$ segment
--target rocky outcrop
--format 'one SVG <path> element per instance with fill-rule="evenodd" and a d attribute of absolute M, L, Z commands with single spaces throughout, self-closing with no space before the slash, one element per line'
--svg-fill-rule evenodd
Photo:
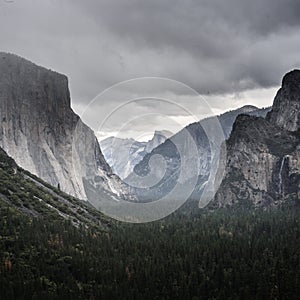
<path fill-rule="evenodd" d="M 212 204 L 218 207 L 244 202 L 256 206 L 272 206 L 280 204 L 287 201 L 300 198 L 300 125 L 299 121 L 300 107 L 300 71 L 296 70 L 285 75 L 282 83 L 282 87 L 276 95 L 272 109 L 265 119 L 243 115 L 238 117 L 236 121 L 232 132 L 227 144 L 227 159 L 226 174 Z"/>
<path fill-rule="evenodd" d="M 295 70 L 288 73 L 284 76 L 282 83 L 282 88 L 278 92 L 274 100 L 272 111 L 268 114 L 268 120 L 273 124 L 275 124 L 289 131 L 298 131 L 300 127 L 300 70 Z"/>
<path fill-rule="evenodd" d="M 60 74 L 36 65 L 22 58 L 12 54 L 0 53 L 0 146 L 21 166 L 54 186 L 59 186 L 63 191 L 82 199 L 86 198 L 83 182 L 83 178 L 98 176 L 102 178 L 103 189 L 122 192 L 125 188 L 119 178 L 112 173 L 102 154 L 97 140 L 92 130 L 82 122 L 78 115 L 73 112 L 70 105 L 70 96 L 67 77 Z"/>

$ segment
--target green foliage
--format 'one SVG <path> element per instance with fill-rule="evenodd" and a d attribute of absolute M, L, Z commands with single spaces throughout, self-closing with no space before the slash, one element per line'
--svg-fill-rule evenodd
<path fill-rule="evenodd" d="M 26 171 L 18 167 L 14 161 L 2 150 L 0 148 L 0 198 L 14 207 L 19 211 L 32 217 L 36 217 L 58 219 L 67 219 L 72 221 L 76 226 L 83 225 L 98 230 L 102 230 L 110 221 L 102 214 L 94 209 L 89 205 L 70 196 L 46 183 L 37 177 Z M 102 228 L 98 227 L 101 223 Z"/>
<path fill-rule="evenodd" d="M 212 213 L 198 212 L 190 216 L 179 213 L 162 221 L 143 225 L 113 223 L 109 231 L 100 233 L 82 228 L 77 229 L 69 222 L 58 220 L 32 218 L 22 215 L 2 201 L 0 212 L 0 279 L 1 299 L 132 299 L 297 299 L 299 293 L 300 261 L 299 246 L 300 242 L 299 211 L 285 209 L 266 212 L 260 211 L 220 211 Z"/>
<path fill-rule="evenodd" d="M 161 221 L 147 224 L 125 224 L 112 221 L 86 204 L 45 183 L 31 174 L 17 167 L 14 162 L 0 148 L 0 299 L 7 299 L 180 299 L 299 299 L 300 263 L 300 227 L 299 198 L 289 200 L 290 205 L 271 211 L 253 210 L 244 206 L 212 212 L 202 211 L 196 208 L 189 214 L 184 209 Z"/>

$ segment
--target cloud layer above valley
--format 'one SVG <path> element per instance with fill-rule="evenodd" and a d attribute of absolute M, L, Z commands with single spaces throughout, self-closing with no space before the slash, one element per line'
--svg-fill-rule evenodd
<path fill-rule="evenodd" d="M 44 0 L 15 0 L 12 2 L 0 1 L 0 30 L 1 50 L 16 53 L 37 63 L 66 74 L 69 78 L 74 110 L 80 112 L 100 92 L 118 82 L 138 77 L 151 76 L 165 77 L 180 81 L 188 85 L 207 98 L 216 113 L 248 103 L 264 106 L 271 104 L 275 89 L 279 87 L 282 75 L 291 69 L 300 67 L 300 2 L 296 0 L 229 0 L 225 1 L 217 0 L 153 0 L 149 1 L 129 0 L 83 0 Z M 196 100 L 190 95 L 177 95 L 174 90 L 174 96 L 180 104 L 185 105 L 198 113 Z M 100 104 L 98 118 L 102 118 L 116 105 L 112 99 Z M 130 98 L 133 91 L 124 91 L 124 98 Z M 141 108 L 136 107 L 137 114 Z"/>

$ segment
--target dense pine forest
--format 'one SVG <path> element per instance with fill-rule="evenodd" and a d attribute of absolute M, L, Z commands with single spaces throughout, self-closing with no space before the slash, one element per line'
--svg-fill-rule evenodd
<path fill-rule="evenodd" d="M 140 225 L 118 223 L 114 222 L 103 230 L 77 228 L 68 221 L 57 219 L 30 218 L 21 214 L 1 201 L 0 236 L 1 266 L 0 271 L 1 299 L 299 299 L 300 289 L 300 241 L 299 210 L 281 209 L 270 211 L 237 211 L 197 212 L 192 216 L 179 213 L 162 221 Z"/>
<path fill-rule="evenodd" d="M 212 209 L 201 210 L 189 202 L 184 208 L 163 220 L 146 224 L 126 224 L 109 219 L 88 205 L 81 202 L 48 185 L 17 166 L 13 160 L 0 150 L 0 299 L 177 299 L 299 299 L 300 289 L 300 203 L 290 203 L 290 207 L 283 207 L 266 211 L 250 208 L 245 203 L 239 207 L 218 210 Z"/>

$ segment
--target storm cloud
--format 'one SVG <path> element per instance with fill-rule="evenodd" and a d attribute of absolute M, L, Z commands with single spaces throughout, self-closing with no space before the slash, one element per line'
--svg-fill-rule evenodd
<path fill-rule="evenodd" d="M 221 111 L 248 103 L 259 105 L 251 95 L 251 91 L 262 91 L 262 95 L 266 95 L 265 89 L 269 90 L 268 99 L 262 100 L 262 96 L 256 93 L 257 99 L 261 99 L 261 106 L 271 104 L 273 90 L 278 87 L 285 72 L 300 66 L 300 2 L 296 0 L 224 0 L 153 0 L 149 1 L 129 0 L 66 0 L 62 1 L 56 0 L 22 0 L 4 1 L 0 3 L 0 32 L 1 50 L 18 54 L 47 67 L 63 73 L 69 77 L 73 106 L 78 112 L 100 92 L 118 82 L 138 77 L 151 76 L 166 77 L 183 82 L 207 97 L 216 111 Z M 181 96 L 179 102 L 191 108 L 197 106 L 190 95 Z M 124 91 L 124 98 L 129 97 L 132 91 Z M 112 103 L 102 103 L 98 106 L 110 107 Z M 100 118 L 106 114 L 105 108 L 100 114 Z"/>

